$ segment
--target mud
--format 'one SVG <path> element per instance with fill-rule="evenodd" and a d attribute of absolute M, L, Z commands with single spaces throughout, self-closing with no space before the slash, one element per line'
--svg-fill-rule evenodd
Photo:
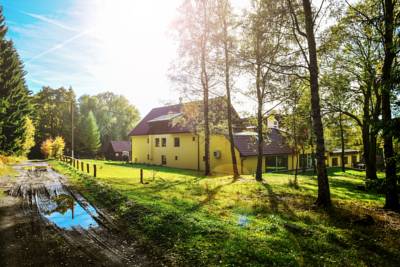
<path fill-rule="evenodd" d="M 135 240 L 126 239 L 107 213 L 97 209 L 85 200 L 79 193 L 75 192 L 68 187 L 65 178 L 54 171 L 44 162 L 29 162 L 14 166 L 18 173 L 18 177 L 0 177 L 0 188 L 8 194 L 0 198 L 0 247 L 1 251 L 0 258 L 0 266 L 141 266 L 155 266 L 139 249 Z"/>

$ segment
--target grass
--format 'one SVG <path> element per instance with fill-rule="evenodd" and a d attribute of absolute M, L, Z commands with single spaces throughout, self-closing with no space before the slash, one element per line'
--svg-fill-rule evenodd
<path fill-rule="evenodd" d="M 90 200 L 112 211 L 126 227 L 126 232 L 140 241 L 149 253 L 167 265 L 196 266 L 397 266 L 400 253 L 400 215 L 386 212 L 381 209 L 384 203 L 384 196 L 359 190 L 358 186 L 364 184 L 362 172 L 356 171 L 340 172 L 338 168 L 329 170 L 330 182 L 334 208 L 327 210 L 316 209 L 312 207 L 317 192 L 316 179 L 309 173 L 299 176 L 299 188 L 291 186 L 292 175 L 284 174 L 264 174 L 264 183 L 257 183 L 252 176 L 246 176 L 234 182 L 230 176 L 205 177 L 196 172 L 154 166 L 134 165 L 116 162 L 96 161 L 98 168 L 98 177 L 94 178 L 80 173 L 63 163 L 51 162 L 54 168 L 70 176 L 73 184 Z M 139 183 L 139 168 L 144 168 L 145 185 Z M 372 223 L 367 219 L 366 214 L 374 217 Z"/>

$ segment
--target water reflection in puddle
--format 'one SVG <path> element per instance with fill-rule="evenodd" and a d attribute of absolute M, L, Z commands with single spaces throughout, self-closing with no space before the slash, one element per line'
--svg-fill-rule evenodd
<path fill-rule="evenodd" d="M 97 214 L 95 209 L 90 205 L 84 208 L 70 196 L 65 194 L 63 194 L 52 198 L 51 201 L 55 208 L 51 210 L 44 213 L 44 216 L 53 223 L 59 227 L 64 229 L 69 230 L 75 227 L 80 227 L 86 229 L 97 227 L 99 226 L 92 216 L 96 216 Z"/>

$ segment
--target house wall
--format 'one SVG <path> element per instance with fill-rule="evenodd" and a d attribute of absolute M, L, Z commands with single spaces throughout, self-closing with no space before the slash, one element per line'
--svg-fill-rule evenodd
<path fill-rule="evenodd" d="M 166 166 L 176 168 L 199 170 L 203 171 L 205 169 L 204 152 L 204 137 L 189 133 L 183 133 L 179 134 L 172 134 L 137 136 L 131 136 L 132 146 L 132 162 L 137 163 L 162 165 L 162 156 L 166 156 Z M 215 173 L 232 174 L 232 168 L 230 149 L 230 141 L 223 135 L 212 135 L 210 138 L 210 158 L 211 172 Z M 238 165 L 238 169 L 241 174 L 254 174 L 256 170 L 257 160 L 257 156 L 240 157 L 239 151 L 235 147 L 235 151 Z M 288 159 L 288 170 L 294 170 L 296 166 L 297 155 L 287 155 Z M 332 167 L 332 159 L 337 158 L 339 167 L 341 163 L 340 155 L 331 155 L 326 153 L 326 162 L 328 167 Z M 353 167 L 352 155 L 356 155 L 356 162 L 361 161 L 361 153 L 356 154 L 346 153 L 348 160 L 346 167 Z M 180 137 L 180 147 L 174 147 L 174 137 Z M 262 171 L 266 172 L 266 156 L 263 156 Z M 166 146 L 162 148 L 161 139 L 166 137 Z M 156 148 L 155 143 L 156 138 L 160 138 L 160 146 Z M 215 157 L 214 152 L 219 151 L 220 157 Z M 298 166 L 300 170 L 300 162 Z"/>
<path fill-rule="evenodd" d="M 188 133 L 183 133 L 181 134 L 171 134 L 140 136 L 131 136 L 132 146 L 132 162 L 137 163 L 151 164 L 158 165 L 162 165 L 162 155 L 166 156 L 167 166 L 177 168 L 200 170 L 205 170 L 204 151 L 204 137 Z M 232 173 L 232 169 L 230 149 L 230 144 L 227 138 L 222 135 L 212 135 L 210 139 L 210 158 L 211 172 L 216 173 Z M 174 137 L 180 137 L 180 146 L 175 148 L 174 144 Z M 238 161 L 238 168 L 240 172 L 240 155 L 237 149 L 235 149 L 236 156 Z M 156 148 L 155 143 L 156 138 L 160 138 L 160 146 Z M 166 138 L 166 146 L 162 148 L 161 141 L 162 138 Z M 214 152 L 219 151 L 220 157 L 218 158 L 214 156 Z"/>
<path fill-rule="evenodd" d="M 226 136 L 222 135 L 211 135 L 210 140 L 210 164 L 212 173 L 217 173 L 232 174 L 233 172 L 232 160 L 231 159 L 230 143 Z M 205 169 L 205 162 L 202 157 L 205 155 L 204 148 L 204 137 L 200 137 L 200 144 L 201 164 L 200 169 L 203 170 Z M 240 155 L 239 151 L 235 147 L 235 151 L 239 173 L 241 169 Z M 213 153 L 216 152 L 219 151 L 220 156 L 218 159 Z"/>
<path fill-rule="evenodd" d="M 362 160 L 361 156 L 362 157 L 361 153 L 345 153 L 345 158 L 346 156 L 348 160 L 346 165 L 345 163 L 345 167 L 351 168 L 354 167 L 355 162 L 356 163 L 358 163 Z M 341 155 L 339 154 L 335 154 L 333 155 L 329 155 L 327 158 L 329 168 L 330 167 L 334 167 L 333 164 L 334 159 L 336 158 L 337 160 L 337 164 L 336 166 L 340 167 L 342 163 L 341 162 Z M 355 161 L 353 161 L 352 156 L 355 156 Z"/>
<path fill-rule="evenodd" d="M 137 163 L 151 164 L 158 165 L 162 165 L 162 156 L 166 156 L 166 166 L 187 169 L 197 169 L 198 161 L 197 136 L 192 134 L 183 134 L 170 134 L 138 136 L 131 136 L 132 146 L 132 162 Z M 174 147 L 174 137 L 180 137 L 180 147 Z M 162 147 L 162 138 L 166 138 L 166 146 Z M 156 138 L 160 139 L 159 147 L 156 147 Z"/>

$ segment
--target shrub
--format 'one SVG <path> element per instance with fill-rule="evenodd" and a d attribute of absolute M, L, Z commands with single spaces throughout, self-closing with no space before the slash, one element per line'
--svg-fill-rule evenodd
<path fill-rule="evenodd" d="M 40 148 L 41 152 L 46 159 L 51 157 L 53 153 L 52 151 L 53 147 L 53 140 L 52 138 L 48 138 L 42 143 Z"/>
<path fill-rule="evenodd" d="M 52 157 L 59 157 L 64 154 L 65 143 L 63 138 L 59 136 L 57 136 L 54 140 L 52 144 Z"/>

